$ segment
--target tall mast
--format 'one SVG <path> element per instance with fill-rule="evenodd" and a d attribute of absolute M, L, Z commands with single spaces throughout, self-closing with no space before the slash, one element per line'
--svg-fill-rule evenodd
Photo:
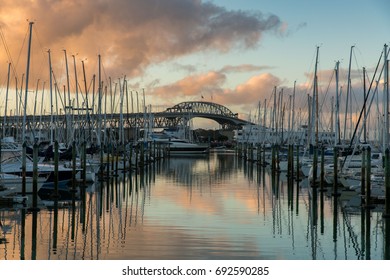
<path fill-rule="evenodd" d="M 101 139 L 102 123 L 101 119 L 102 111 L 102 89 L 101 70 L 101 56 L 99 53 L 98 58 L 98 125 L 97 140 L 97 144 L 100 148 L 101 144 Z"/>
<path fill-rule="evenodd" d="M 53 143 L 53 93 L 52 76 L 52 70 L 51 59 L 51 55 L 50 48 L 48 51 L 49 63 L 50 85 L 50 122 L 50 142 Z"/>
<path fill-rule="evenodd" d="M 350 98 L 351 79 L 350 74 L 351 76 L 351 68 L 352 54 L 354 46 L 351 46 L 350 53 L 349 65 L 348 72 L 347 84 L 346 103 L 345 111 L 344 128 L 344 138 L 346 141 L 347 137 L 347 125 L 348 111 L 349 103 L 351 103 L 353 102 L 350 102 L 351 96 Z M 350 125 L 349 130 L 350 128 L 350 134 L 351 134 L 352 126 L 352 111 L 349 113 L 351 114 L 350 119 Z M 351 135 L 350 136 L 351 139 Z"/>
<path fill-rule="evenodd" d="M 2 139 L 5 135 L 5 133 L 6 119 L 7 115 L 8 95 L 10 79 L 10 69 L 11 63 L 9 63 L 8 66 L 7 84 L 6 89 L 6 99 L 4 113 L 3 126 L 2 135 Z"/>
<path fill-rule="evenodd" d="M 30 60 L 31 50 L 32 32 L 32 28 L 33 22 L 29 22 L 29 33 L 28 52 L 27 57 L 26 76 L 26 84 L 25 93 L 24 108 L 23 123 L 22 138 L 22 142 L 26 141 L 25 140 L 26 126 L 26 113 L 28 97 L 28 86 L 29 80 Z"/>
<path fill-rule="evenodd" d="M 296 81 L 294 81 L 293 95 L 292 100 L 292 113 L 291 128 L 291 132 L 294 133 L 294 129 L 295 117 L 295 102 L 296 86 Z"/>
<path fill-rule="evenodd" d="M 339 123 L 340 123 L 339 116 L 339 66 L 340 62 L 338 60 L 336 63 L 335 71 L 336 87 L 336 91 L 335 96 L 336 94 L 335 117 L 335 145 L 340 144 L 340 133 L 339 128 L 340 130 Z"/>
<path fill-rule="evenodd" d="M 65 100 L 64 103 L 65 103 L 64 106 L 67 122 L 67 144 L 71 143 L 70 142 L 71 132 L 71 116 L 73 116 L 72 108 L 71 104 L 70 91 L 70 84 L 69 73 L 67 55 L 65 48 L 64 50 L 65 64 L 66 68 L 67 88 L 68 101 L 68 105 L 67 107 Z"/>
<path fill-rule="evenodd" d="M 312 145 L 316 145 L 317 147 L 318 141 L 318 101 L 317 74 L 318 60 L 319 48 L 317 45 L 316 52 L 316 56 L 314 74 L 313 94 L 312 105 L 311 116 L 312 132 L 314 127 L 316 132 L 311 134 L 311 141 Z"/>
<path fill-rule="evenodd" d="M 387 49 L 388 45 L 386 43 L 384 46 L 384 123 L 383 144 L 383 153 L 389 146 L 389 104 L 388 77 L 388 64 L 387 60 L 388 56 Z"/>
<path fill-rule="evenodd" d="M 363 95 L 365 101 L 366 99 L 366 70 L 364 66 L 363 68 Z M 366 121 L 364 121 L 363 124 L 363 135 L 364 143 L 367 143 L 367 134 L 366 125 Z M 366 106 L 366 102 L 364 102 L 363 106 L 365 119 L 367 118 Z"/>

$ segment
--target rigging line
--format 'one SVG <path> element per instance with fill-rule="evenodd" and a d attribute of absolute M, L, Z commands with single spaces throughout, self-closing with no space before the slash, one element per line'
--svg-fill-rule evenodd
<path fill-rule="evenodd" d="M 14 75 L 16 76 L 16 69 L 15 69 L 11 54 L 7 43 L 1 26 L 0 27 L 0 36 L 4 46 L 5 50 L 7 54 L 7 56 L 10 62 L 12 70 Z"/>
<path fill-rule="evenodd" d="M 363 76 L 361 70 L 360 71 L 361 67 L 359 67 L 359 64 L 358 64 L 355 52 L 353 50 L 353 56 L 355 60 L 356 66 L 357 64 L 357 68 L 358 76 L 360 80 L 362 85 L 363 85 L 363 81 L 362 76 Z"/>
<path fill-rule="evenodd" d="M 368 98 L 370 95 L 373 83 L 381 61 L 383 56 L 384 58 L 387 57 L 390 50 L 385 55 L 384 50 L 381 53 L 380 57 L 377 64 L 374 72 L 374 76 L 370 84 L 365 98 L 364 101 L 365 104 L 368 100 Z M 351 148 L 355 137 L 357 132 L 357 130 L 363 114 L 364 112 L 364 108 L 362 108 L 362 110 L 360 112 L 359 117 L 355 126 L 354 132 L 351 138 L 350 145 L 349 143 L 349 148 Z M 347 157 L 346 157 L 341 165 L 342 169 L 346 161 Z M 379 77 L 380 78 L 382 74 L 384 66 L 381 70 Z"/>
<path fill-rule="evenodd" d="M 40 65 L 38 73 L 42 73 L 43 71 L 45 58 L 46 56 L 46 52 L 43 47 L 39 38 L 39 36 L 38 29 L 33 24 L 33 29 L 36 39 L 37 42 L 38 40 L 40 50 L 41 50 L 42 59 L 40 60 L 42 61 Z"/>
<path fill-rule="evenodd" d="M 22 52 L 23 49 L 28 35 L 29 33 L 29 26 L 26 31 L 25 36 L 23 41 L 22 46 L 20 49 L 19 53 L 15 67 L 17 67 L 19 63 L 19 62 Z M 15 72 L 15 77 L 17 76 Z"/>
<path fill-rule="evenodd" d="M 328 96 L 330 86 L 334 76 L 334 71 L 332 71 L 332 75 L 331 76 L 326 90 L 325 95 L 322 101 L 322 102 L 319 107 L 320 113 L 321 117 L 322 116 L 323 110 L 324 105 L 325 107 L 325 101 L 327 98 L 327 94 Z M 320 124 L 323 131 L 324 127 L 322 124 L 324 122 L 320 122 Z M 329 118 L 329 122 L 331 121 L 331 118 Z M 329 123 L 326 125 L 329 127 Z"/>

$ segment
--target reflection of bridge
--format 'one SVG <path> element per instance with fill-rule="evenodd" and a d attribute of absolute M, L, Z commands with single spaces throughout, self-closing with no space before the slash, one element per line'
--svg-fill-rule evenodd
<path fill-rule="evenodd" d="M 146 114 L 141 112 L 137 113 L 123 113 L 122 116 L 117 113 L 109 113 L 102 116 L 95 113 L 91 110 L 78 109 L 76 113 L 70 114 L 62 114 L 53 116 L 49 115 L 37 116 L 26 116 L 26 126 L 27 130 L 41 129 L 45 130 L 50 128 L 51 121 L 56 129 L 80 129 L 90 128 L 94 129 L 108 127 L 117 128 L 123 125 L 124 128 L 145 127 L 145 121 L 149 128 L 152 120 L 154 128 L 162 128 L 175 127 L 187 124 L 190 119 L 199 117 L 211 119 L 219 123 L 223 128 L 230 129 L 238 128 L 248 123 L 247 121 L 238 118 L 238 114 L 233 113 L 227 108 L 221 105 L 210 102 L 183 102 L 176 105 L 161 112 L 154 112 Z M 7 116 L 5 123 L 6 130 L 12 129 L 17 130 L 22 129 L 23 117 L 19 116 Z M 4 122 L 4 117 L 0 117 L 0 125 L 3 126 Z"/>

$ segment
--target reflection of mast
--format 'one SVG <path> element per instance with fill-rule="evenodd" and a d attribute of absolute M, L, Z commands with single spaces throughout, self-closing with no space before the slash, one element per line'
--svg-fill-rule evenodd
<path fill-rule="evenodd" d="M 338 205 L 338 201 L 336 196 L 334 196 L 333 203 L 333 236 L 334 248 L 334 252 L 335 258 L 333 259 L 337 259 L 337 221 Z"/>

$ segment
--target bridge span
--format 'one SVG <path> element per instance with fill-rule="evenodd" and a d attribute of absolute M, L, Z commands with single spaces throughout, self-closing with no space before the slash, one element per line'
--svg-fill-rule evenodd
<path fill-rule="evenodd" d="M 90 129 L 94 130 L 107 128 L 116 129 L 122 127 L 126 129 L 150 127 L 159 128 L 169 128 L 182 126 L 186 126 L 191 119 L 196 118 L 205 118 L 214 120 L 224 129 L 237 129 L 250 122 L 238 118 L 238 114 L 233 112 L 225 106 L 211 102 L 199 101 L 181 102 L 180 103 L 163 111 L 146 113 L 142 112 L 130 113 L 113 113 L 99 114 L 91 109 L 82 109 L 68 108 L 66 114 L 46 115 L 36 116 L 30 115 L 26 116 L 26 131 L 35 131 L 39 129 L 45 131 L 55 128 L 57 130 L 61 130 L 69 133 L 73 130 L 82 129 Z M 22 131 L 23 123 L 23 116 L 2 116 L 0 119 L 1 130 L 4 128 L 5 135 L 15 134 L 9 132 Z"/>

